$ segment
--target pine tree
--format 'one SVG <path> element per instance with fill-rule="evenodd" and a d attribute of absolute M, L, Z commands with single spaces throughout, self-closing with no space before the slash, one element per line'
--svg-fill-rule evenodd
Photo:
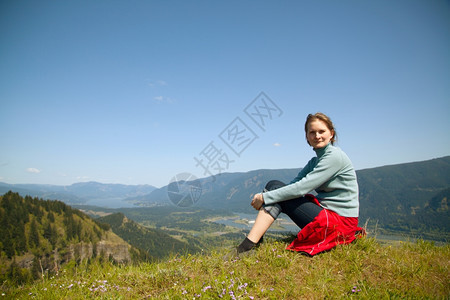
<path fill-rule="evenodd" d="M 25 228 L 24 223 L 17 223 L 19 224 L 12 229 L 13 234 L 12 238 L 15 248 L 16 252 L 20 254 L 24 253 L 28 250 L 27 243 L 27 239 L 25 233 Z M 36 237 L 39 239 L 39 236 Z"/>
<path fill-rule="evenodd" d="M 42 276 L 41 272 L 41 268 L 39 260 L 40 259 L 36 256 L 35 256 L 32 263 L 32 265 L 31 274 L 34 280 L 38 279 Z"/>
<path fill-rule="evenodd" d="M 56 222 L 55 221 L 55 218 L 53 213 L 50 211 L 47 216 L 48 220 L 52 223 Z"/>
<path fill-rule="evenodd" d="M 7 256 L 9 258 L 10 258 L 14 257 L 15 253 L 15 249 L 14 244 L 12 241 L 12 239 L 11 232 L 5 232 L 4 235 L 2 235 L 4 242 L 2 242 L 3 246 L 3 250 Z"/>
<path fill-rule="evenodd" d="M 35 218 L 33 218 L 30 225 L 30 233 L 29 240 L 30 248 L 35 248 L 39 247 L 40 243 L 40 239 L 38 231 L 37 224 Z"/>
<path fill-rule="evenodd" d="M 51 223 L 47 223 L 45 227 L 44 228 L 44 232 L 43 237 L 49 241 L 49 242 L 52 246 L 52 248 L 54 248 L 56 247 L 57 237 L 57 232 L 54 226 L 51 225 Z"/>
<path fill-rule="evenodd" d="M 63 222 L 65 226 L 66 235 L 67 241 L 69 241 L 76 237 L 76 228 L 74 219 L 72 214 L 66 214 Z"/>

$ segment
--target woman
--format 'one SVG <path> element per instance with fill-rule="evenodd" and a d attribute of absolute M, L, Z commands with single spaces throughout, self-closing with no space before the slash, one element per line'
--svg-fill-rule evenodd
<path fill-rule="evenodd" d="M 329 117 L 322 113 L 308 114 L 305 124 L 306 140 L 316 153 L 316 157 L 312 158 L 291 182 L 287 185 L 279 181 L 269 181 L 263 193 L 254 195 L 251 205 L 259 212 L 254 225 L 246 238 L 237 248 L 238 255 L 254 248 L 271 225 L 281 212 L 287 214 L 301 229 L 297 237 L 286 249 L 304 252 L 313 255 L 328 250 L 339 244 L 350 243 L 355 239 L 355 234 L 362 229 L 357 227 L 359 210 L 358 185 L 355 171 L 350 160 L 344 152 L 335 146 L 336 134 L 333 124 Z M 314 190 L 318 193 L 315 197 L 309 193 Z"/>

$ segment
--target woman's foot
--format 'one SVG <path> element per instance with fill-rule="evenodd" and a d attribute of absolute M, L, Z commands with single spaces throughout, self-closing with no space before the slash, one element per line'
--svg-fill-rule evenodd
<path fill-rule="evenodd" d="M 260 246 L 260 245 L 263 241 L 264 238 L 262 236 L 260 239 L 257 243 L 255 243 L 246 237 L 244 241 L 237 247 L 237 251 L 238 255 L 241 253 L 247 252 Z"/>
<path fill-rule="evenodd" d="M 239 255 L 241 253 L 249 251 L 255 247 L 256 247 L 257 243 L 252 242 L 247 236 L 242 243 L 237 247 L 237 254 Z"/>
<path fill-rule="evenodd" d="M 223 258 L 224 260 L 235 259 L 240 257 L 244 257 L 254 252 L 255 249 L 258 248 L 263 241 L 263 237 L 256 243 L 253 242 L 247 238 L 237 247 L 234 248 L 226 254 Z"/>

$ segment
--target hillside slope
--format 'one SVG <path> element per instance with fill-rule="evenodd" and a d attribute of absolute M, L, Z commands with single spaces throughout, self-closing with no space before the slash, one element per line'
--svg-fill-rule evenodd
<path fill-rule="evenodd" d="M 387 229 L 417 234 L 428 233 L 436 239 L 450 240 L 450 217 L 447 202 L 450 196 L 450 156 L 442 158 L 419 162 L 395 165 L 357 171 L 360 190 L 360 219 L 365 220 L 370 218 L 379 222 L 379 225 Z"/>
<path fill-rule="evenodd" d="M 145 251 L 148 254 L 149 258 L 155 260 L 164 258 L 174 254 L 183 254 L 200 252 L 202 250 L 193 245 L 177 240 L 161 230 L 149 228 L 140 225 L 132 220 L 128 219 L 123 213 L 115 213 L 98 219 L 99 222 L 110 224 L 112 231 L 122 238 L 130 244 Z"/>
<path fill-rule="evenodd" d="M 132 258 L 138 251 L 131 246 L 111 231 L 109 225 L 98 223 L 78 210 L 73 209 L 62 202 L 44 200 L 28 196 L 22 197 L 18 193 L 9 192 L 0 197 L 0 278 L 10 275 L 14 271 L 24 275 L 17 281 L 27 281 L 30 277 L 39 278 L 45 270 L 52 273 L 57 273 L 61 265 L 72 260 L 79 261 L 96 257 L 101 257 L 119 262 L 130 262 Z"/>

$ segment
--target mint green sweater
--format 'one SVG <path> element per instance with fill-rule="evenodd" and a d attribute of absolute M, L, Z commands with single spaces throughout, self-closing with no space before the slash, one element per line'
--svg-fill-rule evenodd
<path fill-rule="evenodd" d="M 335 212 L 344 217 L 358 217 L 359 213 L 359 208 L 358 185 L 355 171 L 349 158 L 341 149 L 329 144 L 323 148 L 314 149 L 317 156 L 312 158 L 307 164 L 289 184 L 281 188 L 263 193 L 263 198 L 266 205 L 301 197 L 315 190 L 317 193 L 317 198 L 322 206 Z"/>

